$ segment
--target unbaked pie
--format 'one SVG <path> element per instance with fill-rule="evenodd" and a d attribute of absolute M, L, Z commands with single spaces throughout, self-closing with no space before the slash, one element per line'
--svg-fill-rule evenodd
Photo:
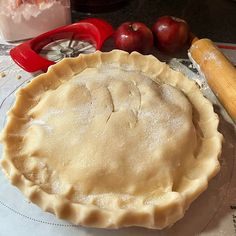
<path fill-rule="evenodd" d="M 16 186 L 33 202 L 40 206 L 43 210 L 51 212 L 59 217 L 80 225 L 104 228 L 119 228 L 133 225 L 160 229 L 171 225 L 181 218 L 192 202 L 207 188 L 208 182 L 219 170 L 218 158 L 221 151 L 222 135 L 217 131 L 218 117 L 214 112 L 212 104 L 204 97 L 196 84 L 180 73 L 173 70 L 152 56 L 144 56 L 135 52 L 130 54 L 117 50 L 105 53 L 98 52 L 87 55 L 81 55 L 77 58 L 66 59 L 49 68 L 48 72 L 37 77 L 25 87 L 18 91 L 15 104 L 8 114 L 8 121 L 2 133 L 2 141 L 4 145 L 2 164 L 3 169 L 12 184 Z"/>

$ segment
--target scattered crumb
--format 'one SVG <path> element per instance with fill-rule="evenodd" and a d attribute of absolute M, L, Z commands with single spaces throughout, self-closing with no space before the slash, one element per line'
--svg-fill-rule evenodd
<path fill-rule="evenodd" d="M 22 78 L 22 76 L 21 75 L 17 75 L 16 79 L 18 80 Z"/>
<path fill-rule="evenodd" d="M 7 75 L 3 72 L 0 72 L 0 78 L 2 78 L 6 76 Z"/>

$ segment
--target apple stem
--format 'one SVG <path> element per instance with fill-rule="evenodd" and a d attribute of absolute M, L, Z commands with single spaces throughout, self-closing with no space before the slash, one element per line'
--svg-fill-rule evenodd
<path fill-rule="evenodd" d="M 131 24 L 128 26 L 132 29 L 130 30 L 137 31 L 138 30 L 137 26 L 132 24 Z"/>

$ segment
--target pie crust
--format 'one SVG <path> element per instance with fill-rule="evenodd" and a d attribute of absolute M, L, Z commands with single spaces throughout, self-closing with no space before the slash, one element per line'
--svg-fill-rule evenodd
<path fill-rule="evenodd" d="M 119 50 L 103 53 L 99 52 L 66 59 L 49 68 L 48 72 L 37 77 L 25 87 L 17 92 L 15 104 L 8 114 L 8 120 L 1 137 L 4 148 L 1 166 L 13 185 L 17 186 L 30 200 L 40 206 L 43 210 L 54 213 L 58 217 L 80 225 L 103 228 L 115 228 L 133 226 L 161 229 L 170 226 L 183 217 L 189 206 L 207 187 L 209 180 L 216 175 L 220 168 L 218 158 L 221 152 L 222 136 L 217 130 L 219 118 L 214 112 L 212 104 L 203 96 L 196 83 L 150 55 L 144 56 L 136 52 L 129 54 Z"/>

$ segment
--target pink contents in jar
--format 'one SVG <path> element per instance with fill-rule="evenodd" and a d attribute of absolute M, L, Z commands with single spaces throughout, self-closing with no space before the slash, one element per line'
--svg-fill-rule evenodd
<path fill-rule="evenodd" d="M 70 9 L 70 5 L 69 0 L 4 0 L 0 0 L 0 31 L 2 38 L 8 41 L 16 41 L 31 38 L 50 30 L 71 23 Z"/>

